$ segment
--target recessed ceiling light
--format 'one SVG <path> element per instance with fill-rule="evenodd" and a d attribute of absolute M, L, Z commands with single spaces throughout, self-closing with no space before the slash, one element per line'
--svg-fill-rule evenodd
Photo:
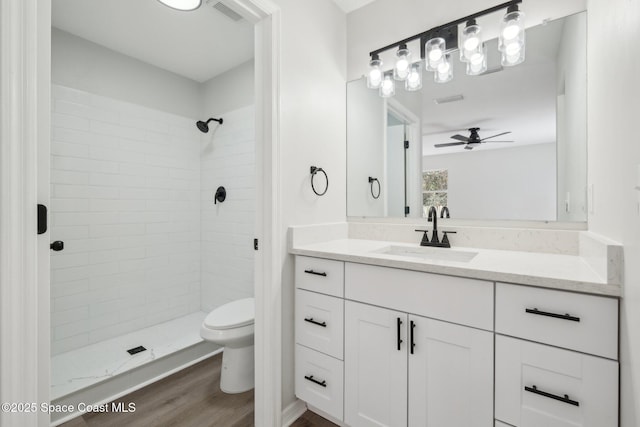
<path fill-rule="evenodd" d="M 184 11 L 191 11 L 199 8 L 201 4 L 201 0 L 157 0 L 167 6 L 173 9 Z"/>
<path fill-rule="evenodd" d="M 434 99 L 435 104 L 441 104 L 459 101 L 463 100 L 464 98 L 462 94 L 458 94 L 460 95 L 455 95 L 447 97 L 439 98 Z"/>

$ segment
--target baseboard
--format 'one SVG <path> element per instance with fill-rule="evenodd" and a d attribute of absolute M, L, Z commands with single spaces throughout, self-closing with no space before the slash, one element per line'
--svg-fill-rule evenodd
<path fill-rule="evenodd" d="M 288 427 L 292 424 L 307 410 L 307 406 L 305 402 L 299 399 L 297 399 L 285 408 L 282 412 L 282 427 Z"/>

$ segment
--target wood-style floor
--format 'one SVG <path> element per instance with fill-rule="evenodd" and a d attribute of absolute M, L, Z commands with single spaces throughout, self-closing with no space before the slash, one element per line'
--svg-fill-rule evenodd
<path fill-rule="evenodd" d="M 152 426 L 207 427 L 211 426 L 222 427 L 249 427 L 254 425 L 254 390 L 240 394 L 225 394 L 220 390 L 219 383 L 222 354 L 218 355 L 185 369 L 157 382 L 114 401 L 126 407 L 131 403 L 135 404 L 135 412 L 123 413 L 119 412 L 89 413 L 63 424 L 62 427 L 79 427 Z M 308 411 L 294 423 L 292 427 L 332 427 L 334 424 Z"/>

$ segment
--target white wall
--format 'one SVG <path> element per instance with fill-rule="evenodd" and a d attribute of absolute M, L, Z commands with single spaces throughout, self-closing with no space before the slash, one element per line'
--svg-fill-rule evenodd
<path fill-rule="evenodd" d="M 620 349 L 621 371 L 621 427 L 633 427 L 640 425 L 640 262 L 640 217 L 639 212 L 640 192 L 633 187 L 640 185 L 640 145 L 637 140 L 637 126 L 640 109 L 640 58 L 637 54 L 637 44 L 640 39 L 640 1 L 614 0 L 606 2 L 590 0 L 588 4 L 588 137 L 589 141 L 588 164 L 588 183 L 594 187 L 593 210 L 589 215 L 589 226 L 590 230 L 622 242 L 625 248 L 624 295 L 621 301 L 621 342 Z M 602 67 L 606 64 L 616 64 L 614 73 L 609 67 Z"/>
<path fill-rule="evenodd" d="M 222 113 L 224 123 L 216 129 L 214 134 L 209 133 L 202 136 L 201 159 L 201 217 L 202 239 L 201 264 L 201 309 L 207 312 L 225 303 L 242 298 L 252 297 L 254 293 L 254 254 L 253 243 L 255 224 L 255 124 L 254 106 L 250 105 L 236 110 Z M 214 193 L 219 186 L 224 186 L 227 192 L 227 199 L 222 203 L 214 204 Z"/>
<path fill-rule="evenodd" d="M 558 189 L 557 193 L 558 203 L 558 221 L 584 221 L 587 213 L 586 193 L 587 161 L 587 128 L 586 124 L 587 110 L 587 75 L 584 71 L 587 59 L 586 44 L 583 39 L 587 26 L 587 14 L 578 14 L 566 18 L 557 59 L 557 82 L 558 86 L 557 125 Z"/>
<path fill-rule="evenodd" d="M 52 58 L 51 77 L 53 83 L 86 91 L 96 94 L 187 117 L 198 117 L 201 110 L 200 85 L 194 81 L 126 56 L 58 29 L 52 28 Z"/>
<path fill-rule="evenodd" d="M 226 112 L 232 111 L 253 104 L 254 102 L 254 60 L 252 59 L 201 84 L 202 110 L 202 114 L 203 120 L 211 116 L 217 117 Z"/>
<path fill-rule="evenodd" d="M 514 219 L 521 220 L 545 220 L 556 221 L 556 202 L 555 198 L 556 180 L 556 155 L 554 143 L 546 143 L 511 148 L 484 150 L 480 147 L 471 151 L 462 149 L 459 153 L 423 157 L 423 170 L 448 169 L 448 204 L 452 218 L 470 219 L 481 218 L 489 220 Z"/>
<path fill-rule="evenodd" d="M 282 229 L 280 238 L 286 243 L 287 226 L 294 225 L 344 221 L 346 209 L 346 168 L 345 153 L 346 116 L 345 97 L 346 67 L 346 15 L 330 0 L 276 0 L 281 9 L 280 112 L 280 148 Z M 286 253 L 287 249 L 285 243 L 282 248 L 282 326 L 282 359 L 283 381 L 282 401 L 284 408 L 294 401 L 294 353 L 293 314 L 294 302 L 293 257 Z M 312 165 L 324 168 L 329 176 L 330 184 L 327 194 L 320 198 L 311 191 L 309 169 Z"/>
<path fill-rule="evenodd" d="M 51 253 L 52 354 L 57 354 L 188 314 L 200 309 L 200 192 L 200 134 L 193 124 L 194 120 L 54 84 L 51 153 L 51 239 L 65 241 L 64 251 Z"/>

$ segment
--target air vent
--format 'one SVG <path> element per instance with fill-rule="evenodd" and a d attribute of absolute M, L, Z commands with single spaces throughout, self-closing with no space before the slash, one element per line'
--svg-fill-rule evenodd
<path fill-rule="evenodd" d="M 132 348 L 126 351 L 131 355 L 133 355 L 147 350 L 146 348 L 142 346 L 137 346 L 139 347 Z"/>
<path fill-rule="evenodd" d="M 207 0 L 207 4 L 226 16 L 232 20 L 237 22 L 243 19 L 242 16 L 237 13 L 227 6 L 221 2 L 216 0 Z"/>
<path fill-rule="evenodd" d="M 434 99 L 434 102 L 439 105 L 440 104 L 454 102 L 463 100 L 464 98 L 462 94 L 458 94 L 460 95 L 455 95 L 447 97 L 438 98 Z"/>

